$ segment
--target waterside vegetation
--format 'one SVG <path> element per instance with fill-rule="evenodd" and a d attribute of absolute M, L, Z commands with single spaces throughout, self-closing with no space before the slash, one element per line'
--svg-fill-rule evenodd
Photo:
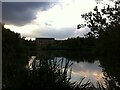
<path fill-rule="evenodd" d="M 97 55 L 95 56 L 100 57 L 101 63 L 101 65 L 105 66 L 105 71 L 109 71 L 111 73 L 105 73 L 106 77 L 110 77 L 106 79 L 107 85 L 107 87 L 105 87 L 101 84 L 98 81 L 98 87 L 94 86 L 91 82 L 82 83 L 84 79 L 82 79 L 78 82 L 75 82 L 71 83 L 70 81 L 71 77 L 70 75 L 72 71 L 70 70 L 69 72 L 68 68 L 70 68 L 69 60 L 67 60 L 66 64 L 62 66 L 62 61 L 61 59 L 61 64 L 59 64 L 54 60 L 48 61 L 50 60 L 41 60 L 39 67 L 39 69 L 35 69 L 34 63 L 33 65 L 33 69 L 32 71 L 27 69 L 25 69 L 25 67 L 28 61 L 28 56 L 35 55 L 36 55 L 38 51 L 38 47 L 34 41 L 29 40 L 25 40 L 25 38 L 20 36 L 20 34 L 16 33 L 13 32 L 8 29 L 4 28 L 3 24 L 2 27 L 2 53 L 3 51 L 2 58 L 3 56 L 2 65 L 3 72 L 2 75 L 3 80 L 2 85 L 2 90 L 13 89 L 20 89 L 26 90 L 30 88 L 35 90 L 42 89 L 52 89 L 71 90 L 119 90 L 120 88 L 119 86 L 120 84 L 119 74 L 115 72 L 120 72 L 120 70 L 116 67 L 115 68 L 115 70 L 109 65 L 104 62 L 108 62 L 113 63 L 115 64 L 113 66 L 118 66 L 119 68 L 120 58 L 120 13 L 119 6 L 120 2 L 116 0 L 114 8 L 109 6 L 109 5 L 100 10 L 99 11 L 97 7 L 94 8 L 94 12 L 90 12 L 83 15 L 81 16 L 86 20 L 87 24 L 83 26 L 87 26 L 92 30 L 83 38 L 79 37 L 73 38 L 69 38 L 61 43 L 57 42 L 52 45 L 48 45 L 42 49 L 47 50 L 56 50 L 77 51 L 86 54 Z M 116 82 L 114 83 L 115 79 L 118 82 L 116 86 Z M 109 74 L 110 74 L 114 75 L 113 76 L 112 78 Z M 104 56 L 107 59 L 103 59 Z"/>

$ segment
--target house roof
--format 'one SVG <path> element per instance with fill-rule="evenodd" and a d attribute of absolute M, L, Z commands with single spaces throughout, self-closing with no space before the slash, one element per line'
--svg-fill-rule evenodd
<path fill-rule="evenodd" d="M 36 38 L 36 40 L 55 40 L 55 38 Z"/>

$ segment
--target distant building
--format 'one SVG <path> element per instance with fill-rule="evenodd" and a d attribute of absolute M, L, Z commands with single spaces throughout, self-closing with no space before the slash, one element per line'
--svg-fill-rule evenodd
<path fill-rule="evenodd" d="M 55 38 L 36 38 L 36 42 L 38 45 L 42 45 L 53 44 L 55 42 Z"/>

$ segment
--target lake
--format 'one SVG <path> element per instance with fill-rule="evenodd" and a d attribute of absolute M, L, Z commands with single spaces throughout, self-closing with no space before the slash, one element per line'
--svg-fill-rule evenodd
<path fill-rule="evenodd" d="M 80 88 L 88 86 L 88 90 L 90 90 L 91 86 L 93 85 L 96 87 L 103 87 L 107 89 L 105 90 L 119 90 L 120 88 L 120 61 L 119 57 L 115 57 L 111 58 L 107 57 L 99 57 L 95 55 L 77 52 L 75 51 L 39 51 L 34 53 L 34 52 L 27 57 L 15 58 L 17 59 L 4 60 L 3 65 L 3 71 L 2 78 L 3 82 L 2 83 L 2 87 L 5 89 L 10 88 L 14 89 L 16 88 L 22 90 L 24 90 L 30 88 L 34 88 L 32 89 L 39 88 L 47 88 L 48 90 L 51 88 L 65 88 L 67 87 L 67 90 L 68 90 L 68 88 L 73 88 L 77 86 L 75 85 L 80 85 Z M 71 90 L 76 90 L 74 89 L 73 89 Z"/>
<path fill-rule="evenodd" d="M 104 83 L 104 78 L 103 80 L 104 76 L 102 71 L 102 67 L 100 67 L 100 61 L 98 60 L 93 61 L 95 62 L 81 61 L 80 62 L 69 60 L 69 64 L 71 64 L 71 67 L 70 65 L 69 70 L 72 69 L 71 78 L 70 82 L 71 80 L 71 82 L 78 81 L 82 78 L 85 78 L 84 82 L 85 80 L 85 82 L 90 81 L 95 84 L 97 81 Z M 35 63 L 36 69 L 39 69 L 39 63 L 41 59 L 42 58 L 40 58 L 36 60 L 31 58 L 33 58 L 36 56 L 31 56 L 30 61 L 28 63 L 29 69 L 32 70 L 33 70 L 32 65 L 32 64 L 35 60 Z M 55 57 L 52 59 L 49 60 L 55 60 L 56 62 L 57 63 L 61 65 L 61 61 L 63 60 L 63 64 L 62 64 L 64 67 L 68 59 L 64 57 Z"/>
<path fill-rule="evenodd" d="M 32 66 L 29 64 L 32 63 L 35 61 L 36 70 L 37 69 L 41 68 L 39 67 L 41 59 L 42 60 L 46 60 L 53 61 L 58 64 L 58 66 L 62 67 L 61 66 L 61 64 L 63 68 L 60 69 L 64 69 L 67 62 L 69 64 L 67 73 L 68 77 L 70 76 L 70 82 L 74 82 L 79 81 L 84 78 L 83 83 L 87 82 L 88 81 L 89 81 L 96 86 L 97 84 L 98 86 L 98 82 L 102 84 L 105 87 L 107 87 L 114 84 L 114 85 L 119 87 L 119 80 L 120 76 L 119 78 L 120 72 L 119 67 L 120 67 L 118 62 L 120 62 L 116 59 L 117 60 L 111 60 L 107 58 L 99 58 L 92 55 L 89 55 L 81 54 L 78 52 L 73 52 L 57 51 L 44 51 L 37 53 L 36 56 L 30 56 L 35 58 L 34 59 L 34 60 L 30 58 L 30 60 L 28 62 L 30 67 L 28 67 L 32 70 L 33 70 Z M 113 65 L 115 67 L 110 67 Z M 114 61 L 114 65 L 113 63 Z M 71 74 L 70 72 L 71 70 Z"/>

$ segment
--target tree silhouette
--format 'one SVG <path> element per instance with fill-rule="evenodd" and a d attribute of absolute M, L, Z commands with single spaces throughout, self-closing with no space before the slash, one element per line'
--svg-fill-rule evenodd
<path fill-rule="evenodd" d="M 99 10 L 97 6 L 94 8 L 94 12 L 91 12 L 83 14 L 82 17 L 83 18 L 85 19 L 87 24 L 86 24 L 91 30 L 90 32 L 86 34 L 86 37 L 92 37 L 96 38 L 96 48 L 98 51 L 100 53 L 104 55 L 108 55 L 109 56 L 114 54 L 111 53 L 116 53 L 115 55 L 119 55 L 120 51 L 120 46 L 119 48 L 120 42 L 119 44 L 120 40 L 120 29 L 119 31 L 120 25 L 120 9 L 119 4 L 120 6 L 120 1 L 116 1 L 115 3 L 114 1 L 114 7 L 111 7 L 109 4 L 108 6 L 103 8 L 104 9 Z"/>

